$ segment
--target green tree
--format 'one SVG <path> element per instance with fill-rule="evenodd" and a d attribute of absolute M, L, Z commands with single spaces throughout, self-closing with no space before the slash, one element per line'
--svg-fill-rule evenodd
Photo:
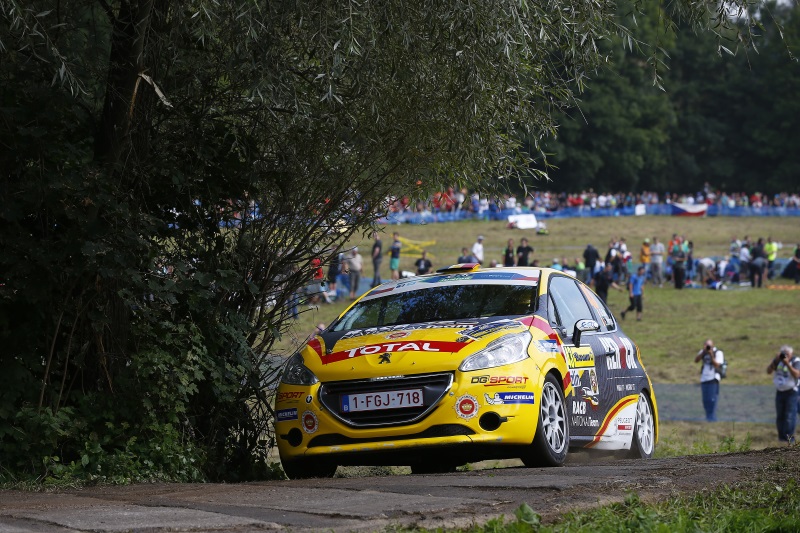
<path fill-rule="evenodd" d="M 623 3 L 618 8 L 621 18 L 627 21 L 633 29 L 631 36 L 618 36 L 603 45 L 602 49 L 609 59 L 587 84 L 588 90 L 560 120 L 557 136 L 545 146 L 553 155 L 549 161 L 557 168 L 549 170 L 556 189 L 563 191 L 577 191 L 592 188 L 603 191 L 640 190 L 647 185 L 650 176 L 660 171 L 666 163 L 663 153 L 669 127 L 675 118 L 669 106 L 669 95 L 658 87 L 654 75 L 659 74 L 656 55 L 648 62 L 647 51 L 656 46 L 667 49 L 675 37 L 666 31 L 659 18 L 661 7 L 655 4 L 644 6 L 647 12 L 637 12 L 631 4 Z M 639 43 L 650 43 L 635 47 L 632 39 Z M 638 13 L 635 25 L 633 13 Z"/>

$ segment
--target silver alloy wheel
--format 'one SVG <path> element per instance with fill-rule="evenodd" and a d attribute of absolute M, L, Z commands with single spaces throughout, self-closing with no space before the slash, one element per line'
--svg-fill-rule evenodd
<path fill-rule="evenodd" d="M 540 411 L 541 415 L 541 422 L 545 437 L 550 448 L 555 453 L 560 453 L 566 445 L 566 427 L 567 421 L 565 415 L 565 407 L 560 395 L 553 383 L 546 381 L 542 390 Z"/>
<path fill-rule="evenodd" d="M 636 437 L 638 440 L 640 450 L 644 456 L 649 456 L 653 453 L 654 443 L 654 421 L 649 401 L 643 393 L 640 393 L 638 400 L 636 412 Z"/>

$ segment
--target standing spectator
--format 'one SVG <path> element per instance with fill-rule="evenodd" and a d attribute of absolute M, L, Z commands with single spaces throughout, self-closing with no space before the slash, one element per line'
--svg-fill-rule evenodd
<path fill-rule="evenodd" d="M 398 232 L 393 232 L 393 242 L 390 248 L 390 260 L 391 280 L 398 280 L 400 277 L 399 269 L 400 261 L 400 256 L 402 245 L 399 234 Z"/>
<path fill-rule="evenodd" d="M 639 266 L 636 274 L 631 276 L 628 281 L 627 286 L 629 293 L 629 307 L 621 312 L 621 316 L 624 321 L 627 312 L 635 309 L 636 313 L 637 321 L 640 321 L 642 317 L 643 305 L 643 297 L 644 287 L 646 280 L 645 267 Z"/>
<path fill-rule="evenodd" d="M 650 270 L 651 256 L 651 247 L 649 238 L 645 238 L 641 247 L 640 252 L 640 261 L 641 265 L 645 270 L 645 277 Z"/>
<path fill-rule="evenodd" d="M 584 280 L 586 277 L 586 267 L 583 259 L 579 257 L 575 257 L 575 276 L 577 279 Z"/>
<path fill-rule="evenodd" d="M 515 266 L 516 262 L 514 243 L 513 239 L 508 239 L 506 248 L 504 249 L 503 262 L 503 267 L 511 267 Z"/>
<path fill-rule="evenodd" d="M 798 243 L 794 251 L 792 259 L 795 263 L 795 268 L 794 273 L 795 284 L 800 283 L 800 243 Z"/>
<path fill-rule="evenodd" d="M 794 434 L 797 414 L 798 382 L 800 378 L 800 358 L 794 356 L 792 346 L 783 345 L 779 353 L 771 362 L 767 368 L 767 374 L 773 374 L 773 382 L 776 388 L 776 423 L 779 440 L 793 444 L 795 440 Z"/>
<path fill-rule="evenodd" d="M 484 238 L 483 235 L 479 235 L 476 241 L 473 245 L 471 250 L 472 254 L 475 259 L 479 264 L 483 264 L 484 258 L 484 249 L 483 242 Z"/>
<path fill-rule="evenodd" d="M 664 275 L 664 260 L 666 251 L 663 243 L 659 242 L 658 237 L 653 237 L 653 243 L 651 247 L 651 278 L 654 285 L 658 285 L 659 287 L 663 287 Z"/>
<path fill-rule="evenodd" d="M 529 245 L 528 239 L 523 237 L 520 241 L 520 245 L 518 246 L 516 251 L 517 257 L 517 266 L 530 266 L 531 264 L 530 256 L 534 252 L 534 248 Z"/>
<path fill-rule="evenodd" d="M 768 264 L 767 265 L 767 275 L 768 279 L 772 279 L 772 270 L 774 263 L 777 258 L 778 250 L 778 245 L 772 240 L 771 236 L 768 236 L 766 244 L 764 246 L 764 252 L 765 252 Z"/>
<path fill-rule="evenodd" d="M 457 264 L 467 264 L 476 262 L 474 258 L 470 252 L 468 248 L 464 247 L 461 252 L 461 256 L 458 257 Z"/>
<path fill-rule="evenodd" d="M 551 266 L 554 270 L 563 271 L 563 265 L 559 262 L 559 258 L 554 258 Z"/>
<path fill-rule="evenodd" d="M 750 275 L 751 286 L 761 288 L 764 274 L 767 269 L 768 262 L 766 256 L 763 238 L 759 238 L 756 244 L 752 247 L 751 252 Z"/>
<path fill-rule="evenodd" d="M 673 238 L 669 252 L 673 263 L 672 267 L 673 271 L 674 288 L 679 289 L 684 288 L 685 272 L 686 249 L 680 237 L 673 235 Z"/>
<path fill-rule="evenodd" d="M 350 299 L 354 300 L 359 290 L 360 280 L 363 273 L 363 257 L 358 252 L 358 248 L 354 247 L 351 252 L 351 254 L 347 259 L 349 276 L 350 290 Z"/>
<path fill-rule="evenodd" d="M 719 369 L 722 365 L 724 361 L 724 353 L 716 347 L 711 339 L 708 339 L 703 348 L 698 353 L 695 359 L 695 363 L 702 361 L 701 374 L 700 379 L 701 383 L 702 399 L 706 415 L 706 420 L 710 422 L 716 421 L 716 409 L 719 392 L 719 386 L 720 378 Z"/>
<path fill-rule="evenodd" d="M 591 284 L 599 298 L 603 301 L 607 303 L 608 289 L 612 287 L 622 292 L 622 287 L 617 284 L 613 277 L 612 267 L 610 263 L 606 263 L 603 269 L 595 274 L 592 279 Z"/>
<path fill-rule="evenodd" d="M 416 270 L 417 275 L 421 275 L 428 274 L 432 267 L 432 263 L 427 257 L 427 251 L 423 250 L 420 258 L 415 262 Z"/>
<path fill-rule="evenodd" d="M 597 264 L 599 260 L 599 253 L 596 248 L 594 248 L 592 244 L 588 244 L 583 253 L 583 257 L 585 262 L 585 268 L 586 274 L 584 280 L 586 283 L 590 283 L 595 273 Z"/>
<path fill-rule="evenodd" d="M 336 299 L 337 295 L 337 280 L 341 270 L 341 254 L 337 252 L 333 254 L 329 264 L 327 276 L 328 288 L 327 296 L 330 298 Z"/>
<path fill-rule="evenodd" d="M 741 282 L 749 278 L 750 268 L 750 263 L 752 259 L 749 242 L 745 240 L 742 244 L 739 251 L 739 278 Z"/>
<path fill-rule="evenodd" d="M 377 231 L 373 232 L 374 241 L 371 252 L 374 273 L 371 287 L 376 287 L 382 283 L 382 279 L 380 273 L 380 268 L 382 261 L 382 244 L 380 235 Z"/>

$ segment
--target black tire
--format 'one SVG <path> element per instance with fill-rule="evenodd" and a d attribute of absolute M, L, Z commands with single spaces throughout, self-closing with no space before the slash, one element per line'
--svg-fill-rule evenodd
<path fill-rule="evenodd" d="M 568 452 L 569 442 L 569 426 L 565 398 L 560 384 L 553 374 L 548 374 L 545 379 L 540 396 L 537 427 L 534 439 L 528 453 L 522 457 L 523 463 L 529 467 L 550 467 L 563 465 Z"/>
<path fill-rule="evenodd" d="M 651 402 L 647 394 L 641 391 L 637 403 L 634 430 L 630 449 L 627 456 L 631 458 L 648 459 L 652 458 L 654 452 L 655 442 L 655 421 Z"/>
<path fill-rule="evenodd" d="M 284 472 L 289 479 L 327 478 L 332 478 L 335 474 L 337 469 L 337 465 L 314 460 L 282 460 L 282 465 Z"/>
<path fill-rule="evenodd" d="M 445 461 L 424 461 L 422 462 L 412 463 L 410 466 L 412 474 L 417 475 L 427 474 L 448 473 L 456 472 L 458 466 L 460 465 Z"/>

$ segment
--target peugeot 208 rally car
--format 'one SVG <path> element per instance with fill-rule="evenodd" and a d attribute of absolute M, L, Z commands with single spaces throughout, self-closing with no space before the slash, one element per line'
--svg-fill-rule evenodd
<path fill-rule="evenodd" d="M 327 328 L 288 360 L 277 393 L 275 408 L 279 452 L 285 472 L 291 478 L 334 475 L 337 465 L 410 465 L 413 472 L 449 471 L 469 461 L 517 457 L 529 466 L 562 465 L 569 448 L 624 450 L 636 457 L 651 458 L 657 438 L 656 400 L 637 347 L 622 331 L 606 305 L 585 284 L 561 272 L 544 268 L 511 268 L 481 269 L 479 265 L 461 264 L 428 275 L 386 283 L 359 298 Z"/>

